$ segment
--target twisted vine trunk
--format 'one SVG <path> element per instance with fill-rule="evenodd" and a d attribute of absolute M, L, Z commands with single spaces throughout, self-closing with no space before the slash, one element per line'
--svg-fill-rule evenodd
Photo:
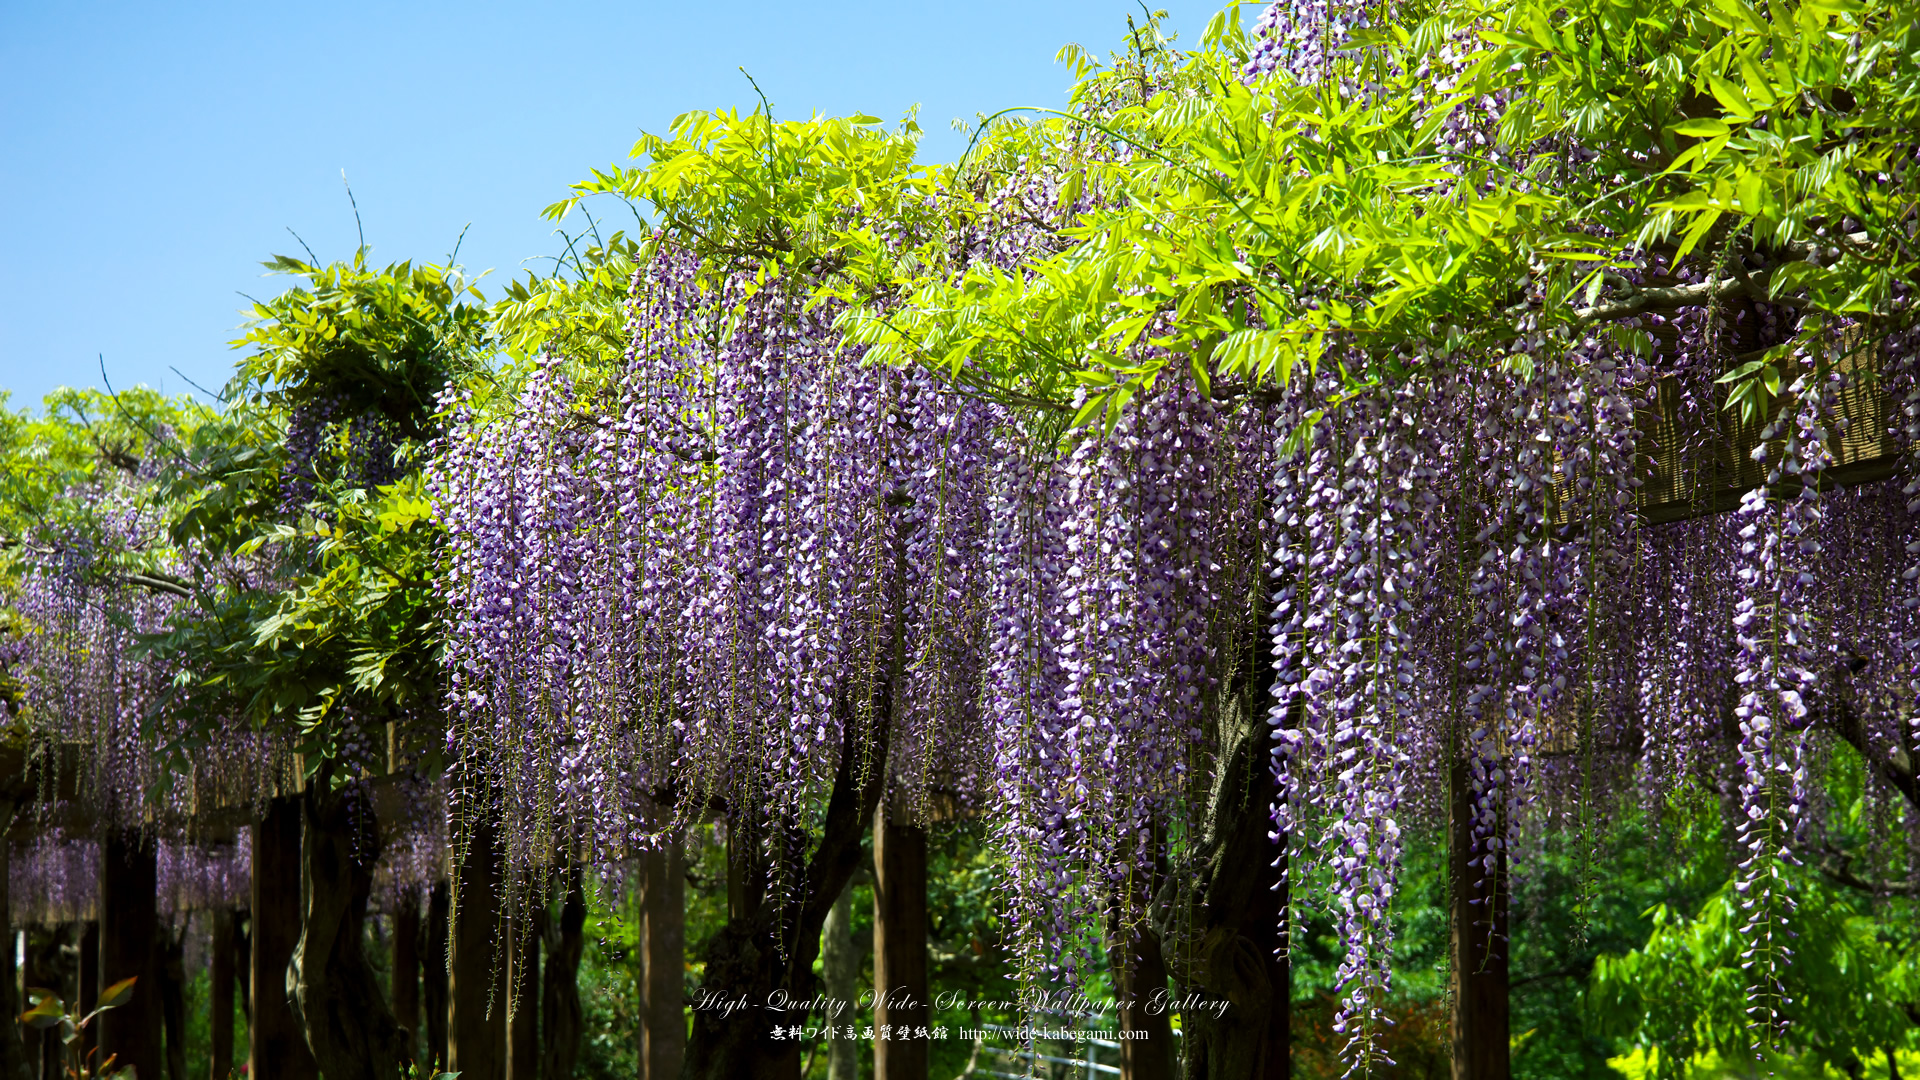
<path fill-rule="evenodd" d="M 366 914 L 378 844 L 372 806 L 359 784 L 332 791 L 324 774 L 311 784 L 302 799 L 301 932 L 286 973 L 286 987 L 310 1052 L 325 1080 L 392 1080 L 400 1075 L 405 1045 L 363 949 Z"/>
<path fill-rule="evenodd" d="M 471 819 L 471 831 L 452 886 L 453 910 L 449 931 L 447 1052 L 448 1070 L 461 1074 L 462 1080 L 504 1080 L 507 1071 L 506 1009 L 497 974 L 505 967 L 500 952 L 503 935 L 504 854 L 499 830 L 483 792 L 467 790 L 460 793 L 463 798 L 478 803 Z"/>
<path fill-rule="evenodd" d="M 852 936 L 852 880 L 837 897 L 823 928 L 822 957 L 825 993 L 850 1010 L 859 993 L 861 953 Z M 860 1080 L 860 1054 L 855 1040 L 835 1038 L 829 1042 L 828 1080 Z M 848 1014 L 839 1018 L 844 1024 L 852 1021 Z"/>
<path fill-rule="evenodd" d="M 1118 1028 L 1123 1032 L 1119 1046 L 1122 1080 L 1172 1080 L 1176 1074 L 1172 1027 L 1168 997 L 1168 972 L 1160 937 L 1150 918 L 1152 896 L 1166 876 L 1164 865 L 1156 865 L 1152 875 L 1142 874 L 1134 893 L 1135 908 L 1149 917 L 1137 918 L 1131 928 L 1117 911 L 1109 921 L 1109 962 L 1114 981 Z M 1158 847 L 1160 829 L 1156 822 L 1154 847 Z"/>
<path fill-rule="evenodd" d="M 1182 990 L 1225 1008 L 1188 1010 L 1182 1017 L 1186 1039 L 1183 1074 L 1186 1080 L 1285 1080 L 1290 1069 L 1290 970 L 1281 954 L 1286 941 L 1281 925 L 1287 906 L 1287 870 L 1278 848 L 1268 839 L 1275 788 L 1269 766 L 1268 726 L 1254 718 L 1227 748 L 1225 768 L 1210 824 L 1211 853 L 1200 887 L 1198 955 Z"/>
<path fill-rule="evenodd" d="M 519 916 L 509 920 L 506 944 L 507 988 L 507 1025 L 506 1029 L 508 1080 L 537 1080 L 541 1058 L 538 1036 L 542 1010 L 540 968 L 540 953 L 546 930 L 546 906 L 529 897 L 521 899 Z"/>
<path fill-rule="evenodd" d="M 844 721 L 839 760 L 821 837 L 808 860 L 788 870 L 803 889 L 798 901 L 784 907 L 766 901 L 771 868 L 756 857 L 761 845 L 742 843 L 730 855 L 728 923 L 707 945 L 707 990 L 714 1000 L 696 1004 L 685 1071 L 686 1080 L 798 1080 L 801 1070 L 801 1041 L 773 1038 L 775 1027 L 805 1026 L 809 1003 L 819 990 L 812 968 L 819 950 L 822 929 L 834 903 L 861 864 L 861 837 L 885 787 L 884 770 L 865 763 L 885 761 L 885 731 L 861 741 L 851 716 Z M 776 990 L 801 1007 L 780 1009 L 769 1003 Z M 774 850 L 791 850 L 795 836 L 776 837 Z"/>
<path fill-rule="evenodd" d="M 301 810 L 297 798 L 273 798 L 253 832 L 252 887 L 250 914 L 249 1077 L 283 1080 L 316 1080 L 318 1073 L 287 992 L 289 965 L 301 932 Z"/>

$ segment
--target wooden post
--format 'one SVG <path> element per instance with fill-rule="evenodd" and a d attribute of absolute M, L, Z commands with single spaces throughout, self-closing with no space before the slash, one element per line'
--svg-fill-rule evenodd
<path fill-rule="evenodd" d="M 1125 935 L 1123 947 L 1112 949 L 1118 1002 L 1116 1010 L 1119 1029 L 1132 1035 L 1119 1043 L 1121 1077 L 1125 1080 L 1173 1080 L 1175 1075 L 1167 971 L 1160 939 L 1152 927 L 1144 922 Z"/>
<path fill-rule="evenodd" d="M 684 900 L 685 872 L 683 846 L 676 837 L 663 848 L 646 853 L 642 858 L 643 951 L 643 1077 L 647 1080 L 676 1080 L 681 1074 L 687 1035 L 684 1007 Z"/>
<path fill-rule="evenodd" d="M 1291 975 L 1289 962 L 1283 954 L 1287 944 L 1287 930 L 1284 924 L 1289 903 L 1288 865 L 1282 851 L 1266 839 L 1264 819 L 1259 854 L 1258 888 L 1254 895 L 1256 902 L 1248 905 L 1240 929 L 1241 936 L 1251 941 L 1262 964 L 1269 990 L 1265 1045 L 1257 1080 L 1287 1080 L 1290 1074 Z M 1263 820 L 1274 788 L 1263 761 L 1262 774 L 1267 778 L 1261 788 L 1265 801 L 1260 804 Z"/>
<path fill-rule="evenodd" d="M 547 955 L 543 976 L 541 1035 L 545 1046 L 542 1061 L 543 1080 L 572 1080 L 579 1056 L 583 1024 L 577 974 L 583 951 L 583 937 L 586 912 L 580 867 L 574 866 L 569 871 L 569 886 L 559 919 L 548 935 Z"/>
<path fill-rule="evenodd" d="M 125 1004 L 97 1018 L 102 1059 L 111 1057 L 119 1068 L 134 1067 L 141 1076 L 160 1077 L 162 1066 L 161 1024 L 162 1002 L 158 963 L 157 872 L 156 847 L 152 838 L 132 829 L 112 829 L 101 844 L 99 906 L 101 930 L 99 983 L 105 988 L 132 976 L 139 980 Z"/>
<path fill-rule="evenodd" d="M 448 1062 L 449 977 L 450 924 L 451 912 L 449 883 L 438 880 L 429 892 L 425 925 L 426 949 L 422 973 L 422 984 L 428 1061 L 434 1070 L 444 1070 Z"/>
<path fill-rule="evenodd" d="M 927 1027 L 931 1021 L 927 952 L 927 836 L 924 828 L 894 821 L 883 798 L 875 809 L 872 830 L 875 874 L 874 893 L 874 1050 L 875 1080 L 926 1080 L 929 1065 L 928 1040 L 914 1037 L 914 1029 Z M 886 1038 L 886 1029 L 908 1029 L 908 1038 Z"/>
<path fill-rule="evenodd" d="M 420 944 L 421 918 L 419 897 L 411 892 L 405 892 L 400 899 L 392 916 L 392 943 L 391 994 L 396 1021 L 406 1032 L 407 1060 L 418 1060 L 421 1051 L 420 1010 Z"/>
<path fill-rule="evenodd" d="M 81 1014 L 85 1015 L 92 1012 L 98 1002 L 100 963 L 99 957 L 100 939 L 99 923 L 97 918 L 84 923 L 80 939 L 80 966 L 78 974 L 78 997 Z M 97 1047 L 97 1035 L 94 1025 L 89 1025 L 82 1038 L 82 1054 L 85 1059 Z"/>
<path fill-rule="evenodd" d="M 222 907 L 212 910 L 209 1007 L 210 1013 L 210 1063 L 209 1080 L 229 1080 L 233 1064 L 236 967 L 235 962 L 236 938 L 235 913 L 230 909 Z"/>
<path fill-rule="evenodd" d="M 545 920 L 545 910 L 532 904 L 529 899 L 519 917 L 510 922 L 507 943 L 507 1040 L 508 1080 L 538 1080 L 541 1057 L 538 1037 L 541 1006 L 540 952 Z"/>
<path fill-rule="evenodd" d="M 824 991 L 844 1011 L 825 1018 L 839 1028 L 854 1023 L 853 1008 L 859 996 L 859 980 L 862 964 L 861 950 L 852 934 L 852 900 L 853 882 L 849 881 L 836 900 L 823 928 L 821 953 Z M 828 1080 L 860 1080 L 860 1054 L 856 1040 L 836 1037 L 828 1043 Z"/>
<path fill-rule="evenodd" d="M 318 1080 L 318 1069 L 305 1041 L 287 991 L 287 970 L 300 934 L 301 888 L 301 816 L 298 800 L 290 796 L 270 800 L 265 814 L 253 829 L 250 956 L 249 1077 L 283 1080 Z"/>
<path fill-rule="evenodd" d="M 1490 856 L 1492 865 L 1472 866 L 1472 791 L 1465 760 L 1455 760 L 1451 770 L 1451 890 L 1452 1074 L 1453 1080 L 1506 1080 L 1510 1077 L 1507 912 L 1506 864 L 1503 851 Z"/>
<path fill-rule="evenodd" d="M 158 939 L 159 953 L 156 963 L 161 998 L 166 1074 L 169 1080 L 186 1080 L 186 977 L 184 967 L 184 939 L 186 928 L 184 924 L 177 933 L 172 927 L 160 926 Z"/>
<path fill-rule="evenodd" d="M 11 843 L 8 837 L 16 805 L 15 800 L 0 801 L 0 931 L 7 931 L 0 937 L 4 942 L 4 961 L 0 963 L 0 1017 L 6 1028 L 0 1032 L 0 1079 L 14 1080 L 27 1069 L 23 1026 L 15 1020 L 24 1010 L 25 1003 L 21 1001 L 15 947 L 17 939 L 12 932 L 9 880 Z"/>
<path fill-rule="evenodd" d="M 448 1069 L 461 1075 L 462 1080 L 504 1080 L 506 1072 L 505 1003 L 494 984 L 496 948 L 500 947 L 502 860 L 497 828 L 483 807 L 476 817 L 453 888 L 455 903 L 452 929 L 449 986 Z"/>

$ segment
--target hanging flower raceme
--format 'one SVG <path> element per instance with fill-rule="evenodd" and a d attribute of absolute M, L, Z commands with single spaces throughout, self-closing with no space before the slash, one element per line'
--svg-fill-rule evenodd
<path fill-rule="evenodd" d="M 946 747 L 970 729 L 983 614 L 978 605 L 985 523 L 981 498 L 990 425 L 985 405 L 948 392 L 933 377 L 866 365 L 787 286 L 725 276 L 710 290 L 694 258 L 665 241 L 634 281 L 631 348 L 619 372 L 597 372 L 555 356 L 537 363 L 507 402 L 454 402 L 455 427 L 436 464 L 435 493 L 455 551 L 446 591 L 455 615 L 450 653 L 455 754 L 483 766 L 500 788 L 510 858 L 528 868 L 575 849 L 613 859 L 723 807 L 740 821 L 805 821 L 824 806 L 850 724 L 862 739 L 888 728 L 891 762 L 867 762 L 923 796 L 930 786 L 967 786 L 968 757 Z"/>

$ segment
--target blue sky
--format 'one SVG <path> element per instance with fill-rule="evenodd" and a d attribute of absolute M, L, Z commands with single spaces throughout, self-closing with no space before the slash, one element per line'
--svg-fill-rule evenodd
<path fill-rule="evenodd" d="M 59 385 L 100 385 L 99 356 L 116 388 L 141 383 L 189 393 L 188 379 L 217 390 L 230 367 L 245 294 L 271 296 L 285 279 L 263 278 L 258 262 L 275 252 L 300 253 L 289 226 L 325 261 L 351 255 L 356 229 L 340 176 L 347 172 L 376 261 L 443 259 L 470 222 L 459 260 L 473 271 L 492 268 L 491 289 L 559 244 L 538 212 L 594 167 L 625 158 L 641 129 L 663 131 L 680 111 L 753 104 L 745 66 L 785 116 L 862 110 L 892 121 L 920 103 L 927 160 L 951 160 L 963 143 L 947 122 L 1017 104 L 1061 105 L 1070 77 L 1052 56 L 1070 40 L 1102 54 L 1116 46 L 1136 5 L 1120 0 L 975 0 L 962 4 L 581 3 L 572 5 L 387 3 L 109 4 L 0 2 L 0 333 L 0 382 L 18 408 Z M 1162 3 L 1183 41 L 1193 43 L 1220 3 Z"/>

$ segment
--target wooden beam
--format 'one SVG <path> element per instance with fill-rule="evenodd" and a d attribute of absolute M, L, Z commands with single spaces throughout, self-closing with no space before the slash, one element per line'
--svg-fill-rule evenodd
<path fill-rule="evenodd" d="M 1653 385 L 1648 404 L 1637 413 L 1639 452 L 1643 462 L 1638 513 L 1645 524 L 1665 524 L 1737 510 L 1745 494 L 1763 485 L 1769 469 L 1751 457 L 1760 443 L 1761 426 L 1720 408 L 1717 394 L 1710 414 L 1687 413 L 1678 377 L 1666 376 Z M 1835 413 L 1846 423 L 1834 425 L 1829 447 L 1834 460 L 1821 477 L 1822 489 L 1838 489 L 1886 480 L 1896 475 L 1905 456 L 1888 433 L 1897 412 L 1878 371 L 1878 357 L 1863 348 L 1837 357 L 1834 367 L 1852 377 L 1836 398 Z M 1802 487 L 1800 477 L 1787 477 L 1770 492 L 1780 498 L 1796 496 Z"/>

